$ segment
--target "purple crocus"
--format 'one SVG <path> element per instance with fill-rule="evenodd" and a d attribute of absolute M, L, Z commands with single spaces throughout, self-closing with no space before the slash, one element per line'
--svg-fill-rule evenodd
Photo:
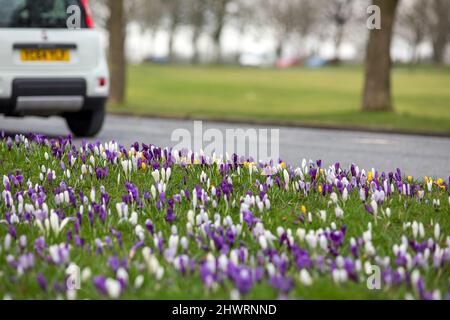
<path fill-rule="evenodd" d="M 45 277 L 42 273 L 38 273 L 36 276 L 36 279 L 39 286 L 44 292 L 47 292 L 47 282 Z"/>

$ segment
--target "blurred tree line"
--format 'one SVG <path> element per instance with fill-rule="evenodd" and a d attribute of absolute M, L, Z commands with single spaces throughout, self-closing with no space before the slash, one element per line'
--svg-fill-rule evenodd
<path fill-rule="evenodd" d="M 222 63 L 224 59 L 222 43 L 225 28 L 231 26 L 242 36 L 251 30 L 266 33 L 274 39 L 276 57 L 282 57 L 287 46 L 300 45 L 308 38 L 314 38 L 318 44 L 329 40 L 333 41 L 336 63 L 340 60 L 339 52 L 344 41 L 361 42 L 366 49 L 366 74 L 363 98 L 363 110 L 392 110 L 390 76 L 391 63 L 390 52 L 392 39 L 395 34 L 409 45 L 413 53 L 413 61 L 417 63 L 423 58 L 419 55 L 419 47 L 424 43 L 430 43 L 433 51 L 432 60 L 437 65 L 444 65 L 446 49 L 450 41 L 450 0 L 272 0 L 91 0 L 90 4 L 98 24 L 105 26 L 109 32 L 109 53 L 112 75 L 112 87 L 111 102 L 116 103 L 123 103 L 126 78 L 125 63 L 125 46 L 126 28 L 131 23 L 137 23 L 142 31 L 149 35 L 149 41 L 154 43 L 156 35 L 159 31 L 165 31 L 167 35 L 168 61 L 174 61 L 177 55 L 174 44 L 176 36 L 182 28 L 190 28 L 190 41 L 193 51 L 190 61 L 194 64 L 201 62 L 202 53 L 199 43 L 200 37 L 208 37 L 214 49 L 212 63 Z M 366 9 L 371 4 L 379 5 L 381 12 L 381 30 L 368 31 L 366 25 L 368 15 Z"/>

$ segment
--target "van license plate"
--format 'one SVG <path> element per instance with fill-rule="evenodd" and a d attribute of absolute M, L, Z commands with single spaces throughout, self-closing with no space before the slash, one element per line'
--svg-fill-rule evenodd
<path fill-rule="evenodd" d="M 21 61 L 28 62 L 66 62 L 70 61 L 70 51 L 67 49 L 21 49 Z"/>

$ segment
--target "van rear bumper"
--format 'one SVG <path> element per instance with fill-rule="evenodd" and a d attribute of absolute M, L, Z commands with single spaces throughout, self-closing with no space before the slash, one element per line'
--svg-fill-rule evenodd
<path fill-rule="evenodd" d="M 6 98 L 0 99 L 0 112 L 5 114 L 14 116 L 31 115 L 56 115 L 68 112 L 75 112 L 94 109 L 99 105 L 104 105 L 108 97 L 88 97 L 86 81 L 82 78 L 56 78 L 52 79 L 46 78 L 21 78 L 12 80 L 12 93 L 11 98 Z"/>

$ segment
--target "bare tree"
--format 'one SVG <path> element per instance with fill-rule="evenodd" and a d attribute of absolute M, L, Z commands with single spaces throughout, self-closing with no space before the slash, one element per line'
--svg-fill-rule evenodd
<path fill-rule="evenodd" d="M 430 34 L 432 35 L 433 55 L 433 62 L 437 64 L 444 64 L 446 48 L 450 39 L 450 0 L 431 0 L 429 5 L 430 13 Z"/>
<path fill-rule="evenodd" d="M 174 49 L 175 37 L 179 27 L 181 23 L 182 5 L 182 0 L 164 0 L 164 8 L 165 16 L 167 20 L 168 44 L 168 54 L 169 60 L 173 62 L 175 58 L 175 53 Z"/>
<path fill-rule="evenodd" d="M 342 43 L 344 39 L 346 28 L 348 24 L 351 20 L 354 15 L 355 4 L 355 0 L 332 0 L 324 7 L 326 8 L 325 13 L 326 18 L 333 23 L 334 31 L 333 37 L 334 41 L 334 48 L 335 56 L 334 58 L 337 63 L 340 59 L 339 53 Z"/>
<path fill-rule="evenodd" d="M 193 54 L 191 60 L 192 63 L 195 64 L 199 63 L 200 59 L 200 55 L 199 40 L 204 30 L 206 21 L 206 17 L 207 3 L 203 0 L 186 0 L 187 4 L 187 12 L 188 24 L 190 24 L 192 29 L 191 46 L 192 44 Z"/>
<path fill-rule="evenodd" d="M 110 101 L 115 104 L 123 104 L 125 99 L 126 73 L 125 43 L 126 29 L 126 17 L 123 0 L 108 0 L 109 15 L 107 23 L 109 34 L 109 54 L 111 74 L 111 86 Z"/>
<path fill-rule="evenodd" d="M 229 6 L 229 22 L 234 28 L 238 34 L 238 47 L 236 51 L 236 61 L 238 61 L 242 53 L 242 40 L 252 26 L 257 26 L 259 32 L 264 25 L 260 14 L 264 11 L 260 9 L 263 5 L 265 0 L 233 0 Z"/>
<path fill-rule="evenodd" d="M 276 42 L 276 54 L 279 59 L 282 56 L 286 42 L 293 36 L 303 38 L 308 35 L 317 21 L 319 4 L 318 6 L 318 1 L 308 0 L 288 0 L 284 1 L 274 0 L 268 0 L 265 4 L 267 10 L 268 20 L 273 27 L 275 32 Z"/>
<path fill-rule="evenodd" d="M 396 15 L 396 9 L 400 0 L 373 0 L 373 4 L 379 7 L 381 12 L 381 29 L 375 29 L 370 31 L 366 55 L 365 85 L 364 89 L 362 109 L 370 111 L 392 111 L 393 109 L 391 94 L 391 60 L 390 51 L 394 24 Z"/>
<path fill-rule="evenodd" d="M 143 33 L 149 33 L 152 47 L 157 33 L 161 27 L 163 22 L 164 11 L 164 7 L 163 0 L 134 0 L 135 4 L 132 16 L 130 19 L 138 23 Z"/>
<path fill-rule="evenodd" d="M 298 2 L 294 8 L 297 18 L 294 30 L 294 36 L 295 34 L 300 42 L 304 41 L 306 37 L 315 31 L 315 28 L 320 18 L 320 12 L 323 5 L 325 1 L 315 0 L 303 0 Z"/>
<path fill-rule="evenodd" d="M 211 36 L 214 46 L 214 63 L 222 63 L 222 55 L 221 40 L 222 36 L 227 20 L 227 7 L 231 0 L 210 0 L 209 4 L 210 6 L 212 21 L 212 32 Z"/>
<path fill-rule="evenodd" d="M 426 40 L 429 28 L 429 19 L 424 13 L 423 1 L 418 0 L 414 0 L 411 2 L 403 2 L 401 7 L 399 7 L 399 12 L 397 22 L 397 27 L 396 29 L 399 36 L 408 42 L 412 49 L 412 63 L 418 63 L 420 59 L 418 49 L 419 45 Z"/>

